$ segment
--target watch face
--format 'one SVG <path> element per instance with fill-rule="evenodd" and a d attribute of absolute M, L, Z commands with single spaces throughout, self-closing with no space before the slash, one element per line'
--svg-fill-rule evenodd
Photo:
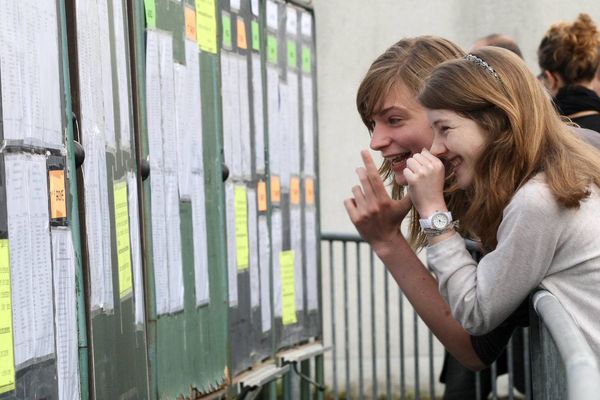
<path fill-rule="evenodd" d="M 446 228 L 450 221 L 449 220 L 447 215 L 443 213 L 436 213 L 432 218 L 432 226 L 437 229 L 441 229 Z"/>

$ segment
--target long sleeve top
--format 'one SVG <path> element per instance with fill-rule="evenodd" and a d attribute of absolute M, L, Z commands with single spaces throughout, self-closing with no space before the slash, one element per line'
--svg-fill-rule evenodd
<path fill-rule="evenodd" d="M 481 335 L 490 331 L 501 323 L 519 306 L 532 290 L 540 286 L 554 294 L 579 326 L 595 354 L 600 360 L 600 191 L 594 186 L 591 196 L 583 201 L 579 208 L 567 209 L 559 205 L 547 185 L 543 174 L 538 174 L 517 191 L 503 212 L 503 218 L 497 233 L 498 243 L 496 249 L 484 256 L 477 265 L 465 248 L 463 239 L 457 234 L 448 239 L 428 247 L 428 262 L 438 279 L 440 292 L 450 306 L 453 315 L 471 335 Z"/>

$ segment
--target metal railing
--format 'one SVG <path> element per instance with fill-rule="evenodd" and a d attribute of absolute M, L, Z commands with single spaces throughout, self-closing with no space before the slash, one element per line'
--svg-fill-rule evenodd
<path fill-rule="evenodd" d="M 332 346 L 332 350 L 325 358 L 325 381 L 334 399 L 342 397 L 363 399 L 398 398 L 428 399 L 441 398 L 444 388 L 437 381 L 441 369 L 444 352 L 443 347 L 431 333 L 405 299 L 395 282 L 390 280 L 388 272 L 369 247 L 357 234 L 322 233 L 323 325 L 325 346 Z M 508 382 L 504 388 L 509 399 L 519 398 L 513 383 L 514 362 L 509 342 L 508 355 Z M 528 336 L 526 328 L 524 334 L 525 385 L 524 398 L 531 399 L 528 359 Z M 491 386 L 491 399 L 499 399 L 499 389 L 496 384 L 497 368 L 494 362 L 489 373 L 491 381 L 484 386 Z M 474 374 L 476 398 L 482 399 L 482 375 Z"/>
<path fill-rule="evenodd" d="M 532 318 L 532 348 L 533 382 L 536 399 L 575 399 L 580 400 L 597 399 L 600 395 L 600 373 L 596 358 L 589 345 L 576 324 L 554 295 L 545 290 L 538 290 L 533 297 L 533 306 L 540 319 Z"/>

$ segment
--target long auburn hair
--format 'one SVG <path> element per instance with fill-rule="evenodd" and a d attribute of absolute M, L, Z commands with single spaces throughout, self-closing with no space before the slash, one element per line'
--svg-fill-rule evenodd
<path fill-rule="evenodd" d="M 559 204 L 567 208 L 577 208 L 582 200 L 590 196 L 590 184 L 600 185 L 600 152 L 580 139 L 560 118 L 541 85 L 529 70 L 524 62 L 508 50 L 499 48 L 485 47 L 472 53 L 486 62 L 488 67 L 471 59 L 452 60 L 441 64 L 426 81 L 418 97 L 419 101 L 427 108 L 449 110 L 474 121 L 482 128 L 487 136 L 482 155 L 476 163 L 473 186 L 466 190 L 451 189 L 447 196 L 454 217 L 460 219 L 459 231 L 463 234 L 475 234 L 481 241 L 485 250 L 492 250 L 497 244 L 496 233 L 501 222 L 503 211 L 517 190 L 537 173 L 543 172 L 549 187 Z"/>
<path fill-rule="evenodd" d="M 416 97 L 425 79 L 435 67 L 445 61 L 461 57 L 465 54 L 462 49 L 447 39 L 435 36 L 421 36 L 413 38 L 404 38 L 390 47 L 373 62 L 358 88 L 356 99 L 357 110 L 369 132 L 373 131 L 372 117 L 382 108 L 385 97 L 393 91 L 398 84 L 402 83 Z M 389 161 L 384 160 L 379 169 L 380 174 L 385 182 L 391 180 L 392 190 L 392 197 L 398 199 L 403 195 L 404 188 L 398 185 L 393 179 L 393 173 Z M 410 241 L 413 246 L 422 246 L 425 242 L 424 236 L 420 235 L 417 212 L 413 212 L 410 229 Z"/>

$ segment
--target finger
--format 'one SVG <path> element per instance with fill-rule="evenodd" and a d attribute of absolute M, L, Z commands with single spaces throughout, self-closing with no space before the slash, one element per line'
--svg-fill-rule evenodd
<path fill-rule="evenodd" d="M 367 205 L 367 200 L 360 186 L 356 185 L 352 187 L 352 192 L 354 196 L 354 199 L 357 209 L 362 210 L 360 209 L 364 209 Z"/>
<path fill-rule="evenodd" d="M 410 189 L 410 186 L 415 184 L 418 181 L 416 175 L 411 169 L 407 167 L 403 170 L 403 174 L 407 181 Z"/>
<path fill-rule="evenodd" d="M 344 200 L 344 206 L 350 218 L 353 223 L 358 219 L 358 211 L 356 206 L 355 199 L 351 198 L 349 198 Z"/>
<path fill-rule="evenodd" d="M 424 171 L 424 167 L 414 156 L 408 159 L 407 158 L 406 165 L 407 167 L 412 173 L 417 174 L 421 173 Z"/>
<path fill-rule="evenodd" d="M 364 195 L 367 199 L 371 199 L 375 197 L 374 192 L 371 181 L 368 176 L 365 168 L 360 167 L 356 169 L 356 172 L 358 176 L 362 186 L 363 192 L 364 190 Z"/>
<path fill-rule="evenodd" d="M 361 154 L 367 175 L 371 186 L 373 190 L 373 194 L 377 197 L 389 197 L 382 180 L 378 170 L 373 161 L 371 156 L 367 150 L 362 150 Z"/>
<path fill-rule="evenodd" d="M 420 153 L 422 157 L 432 163 L 432 165 L 438 165 L 442 163 L 441 159 L 432 154 L 429 150 L 425 149 L 422 149 L 424 150 Z"/>

